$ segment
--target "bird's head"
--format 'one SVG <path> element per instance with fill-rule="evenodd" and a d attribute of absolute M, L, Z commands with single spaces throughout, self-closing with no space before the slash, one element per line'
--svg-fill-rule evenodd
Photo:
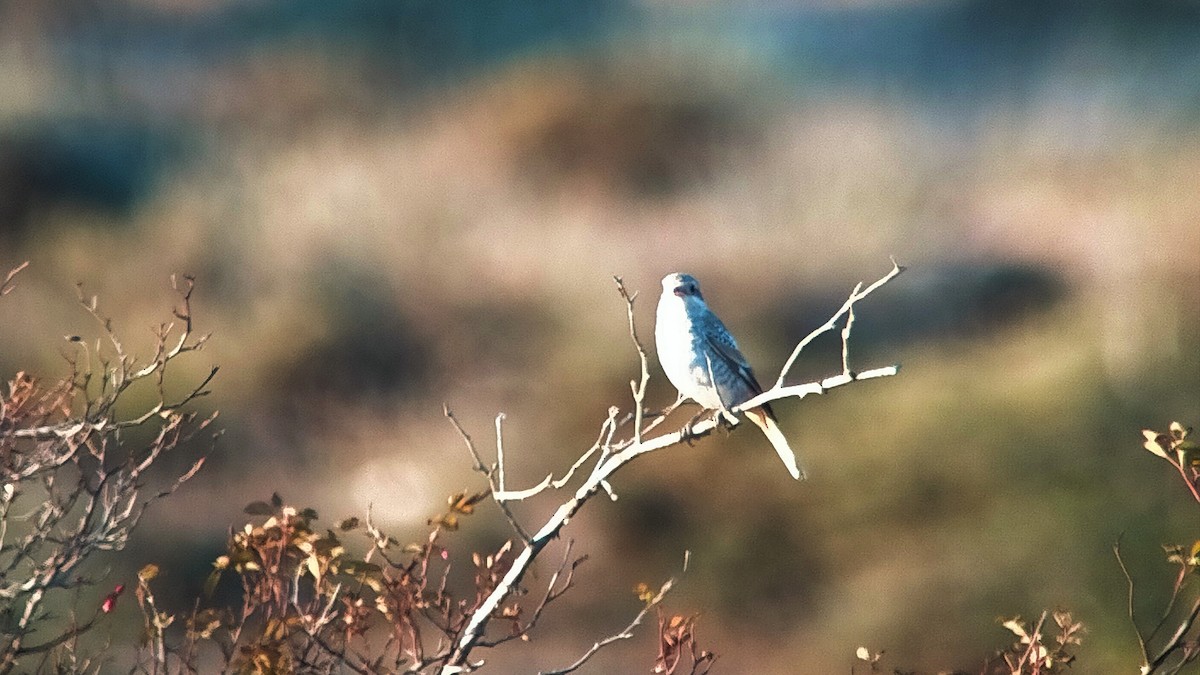
<path fill-rule="evenodd" d="M 672 294 L 685 300 L 690 297 L 703 300 L 698 282 L 692 275 L 681 273 L 673 273 L 664 277 L 662 281 L 663 290 L 664 294 Z"/>

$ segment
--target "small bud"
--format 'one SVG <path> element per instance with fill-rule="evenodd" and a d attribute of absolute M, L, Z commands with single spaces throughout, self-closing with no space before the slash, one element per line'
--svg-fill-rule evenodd
<path fill-rule="evenodd" d="M 118 597 L 122 594 L 125 588 L 123 584 L 118 584 L 111 593 L 106 596 L 101 606 L 101 611 L 106 614 L 112 612 L 115 608 Z"/>

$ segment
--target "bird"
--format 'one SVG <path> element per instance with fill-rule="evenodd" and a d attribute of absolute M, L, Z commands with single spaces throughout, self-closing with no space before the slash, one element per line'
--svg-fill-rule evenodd
<path fill-rule="evenodd" d="M 723 323 L 709 308 L 702 295 L 698 281 L 690 274 L 672 273 L 662 278 L 662 291 L 656 311 L 655 341 L 660 363 L 668 379 L 680 393 L 677 403 L 690 398 L 706 409 L 727 411 L 763 392 L 748 362 L 739 349 L 736 341 Z M 762 430 L 794 479 L 802 480 L 807 477 L 785 437 L 769 404 L 764 404 L 742 412 L 748 419 Z"/>

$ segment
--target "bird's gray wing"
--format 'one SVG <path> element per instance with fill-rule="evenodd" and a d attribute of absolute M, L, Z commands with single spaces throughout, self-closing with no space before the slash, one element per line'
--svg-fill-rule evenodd
<path fill-rule="evenodd" d="M 706 327 L 705 334 L 706 343 L 719 363 L 713 362 L 714 377 L 720 377 L 719 371 L 724 369 L 749 391 L 748 395 L 727 403 L 731 407 L 763 392 L 763 389 L 757 380 L 748 362 L 737 346 L 736 341 L 716 316 L 710 314 L 710 321 Z M 764 407 L 770 412 L 769 406 Z"/>

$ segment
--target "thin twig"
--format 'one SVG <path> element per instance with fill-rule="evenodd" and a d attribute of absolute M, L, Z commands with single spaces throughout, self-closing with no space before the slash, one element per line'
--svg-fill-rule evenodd
<path fill-rule="evenodd" d="M 855 318 L 854 306 L 852 304 L 847 310 L 846 321 L 841 332 L 842 346 L 842 373 L 850 376 L 851 372 L 849 365 L 849 339 Z"/>
<path fill-rule="evenodd" d="M 1139 644 L 1143 666 L 1148 665 L 1149 659 L 1145 641 L 1137 624 L 1134 607 L 1134 596 L 1135 586 L 1134 581 L 1123 560 L 1120 550 L 1120 535 L 1112 549 L 1122 573 L 1127 581 L 1127 614 Z"/>
<path fill-rule="evenodd" d="M 617 641 L 632 638 L 634 629 L 638 627 L 652 609 L 658 606 L 671 590 L 676 579 L 672 578 L 666 581 L 655 596 L 645 604 L 642 609 L 626 627 L 619 632 L 596 642 L 578 660 L 566 667 L 558 670 L 542 671 L 540 675 L 563 675 L 573 672 L 582 666 L 596 654 L 602 648 Z"/>
<path fill-rule="evenodd" d="M 588 559 L 585 556 L 572 560 L 571 555 L 574 545 L 574 540 L 569 539 L 565 546 L 561 561 L 547 584 L 545 593 L 528 621 L 519 630 L 494 640 L 486 641 L 482 640 L 477 644 L 482 647 L 492 647 L 519 638 L 525 638 L 536 625 L 546 607 L 574 586 L 574 573 L 579 566 Z M 566 575 L 560 586 L 559 581 L 565 571 Z"/>
<path fill-rule="evenodd" d="M 637 333 L 634 312 L 634 302 L 638 293 L 629 294 L 621 277 L 613 276 L 620 295 L 626 304 L 628 327 L 631 338 L 639 355 L 640 375 L 638 382 L 631 381 L 630 384 L 635 406 L 634 417 L 634 442 L 640 442 L 642 438 L 643 427 L 645 390 L 649 379 L 648 358 Z"/>
<path fill-rule="evenodd" d="M 1181 463 L 1168 459 L 1168 460 L 1179 472 L 1185 484 L 1188 488 L 1191 494 L 1196 501 L 1200 504 L 1200 492 L 1191 478 L 1187 474 Z"/>
<path fill-rule="evenodd" d="M 1158 621 L 1150 632 L 1146 637 L 1147 642 L 1152 641 L 1168 620 L 1176 605 L 1177 600 L 1179 599 L 1183 584 L 1189 572 L 1189 566 L 1185 564 L 1181 564 L 1172 588 L 1172 591 L 1167 603 Z"/>
<path fill-rule="evenodd" d="M 477 451 L 470 436 L 459 422 L 447 404 L 443 403 L 443 414 L 453 425 L 463 440 L 468 450 L 475 462 L 474 470 L 482 473 L 489 477 L 489 483 L 491 478 L 489 469 L 485 465 L 481 457 Z"/>
<path fill-rule="evenodd" d="M 577 459 L 562 478 L 551 482 L 554 488 L 559 489 L 567 484 L 576 470 L 604 445 L 606 437 L 610 438 L 616 426 L 615 418 L 620 410 L 614 406 L 609 408 L 608 417 L 602 425 L 597 439 L 591 447 Z"/>
<path fill-rule="evenodd" d="M 899 371 L 899 365 L 894 365 L 867 370 L 858 373 L 852 372 L 832 376 L 816 382 L 780 387 L 775 387 L 734 407 L 730 412 L 737 413 L 760 406 L 764 403 L 786 398 L 802 398 L 811 394 L 823 394 L 830 390 L 853 382 L 892 376 L 896 375 Z M 692 429 L 696 430 L 702 425 L 698 425 Z"/>
<path fill-rule="evenodd" d="M 1200 599 L 1197 599 L 1191 610 L 1158 655 L 1149 664 L 1148 669 L 1144 670 L 1144 675 L 1151 675 L 1181 646 L 1181 642 L 1200 614 Z M 1185 659 L 1180 665 L 1188 662 L 1187 653 L 1185 649 Z"/>
<path fill-rule="evenodd" d="M 656 414 L 655 418 L 648 425 L 643 428 L 643 434 L 653 430 L 660 424 L 675 410 L 688 400 L 680 396 L 673 403 L 663 410 Z M 626 447 L 637 439 L 630 438 L 620 447 Z"/>
<path fill-rule="evenodd" d="M 525 542 L 529 542 L 529 535 L 519 523 L 504 499 L 497 499 L 495 494 L 499 491 L 496 480 L 497 467 L 488 468 L 478 453 L 471 438 L 445 403 L 443 407 L 444 416 L 448 418 L 463 440 L 468 450 L 476 463 L 474 469 L 484 475 L 488 480 L 490 492 L 495 502 L 518 536 Z M 497 426 L 502 417 L 498 415 Z"/>
<path fill-rule="evenodd" d="M 504 450 L 502 424 L 506 415 L 502 412 L 497 414 L 495 421 L 495 426 L 497 453 L 497 469 L 498 475 L 496 492 L 504 493 L 506 489 L 505 483 Z"/>
<path fill-rule="evenodd" d="M 1031 662 L 1030 659 L 1037 660 L 1040 658 L 1040 654 L 1035 653 L 1035 649 L 1042 646 L 1042 629 L 1048 610 L 1043 610 L 1042 614 L 1034 627 L 1026 648 L 1020 658 L 1019 664 L 1022 668 L 1018 671 L 1023 672 L 1023 666 Z M 1038 668 L 1040 671 L 1040 662 Z"/>
<path fill-rule="evenodd" d="M 493 498 L 498 501 L 523 501 L 540 493 L 552 484 L 552 475 L 547 475 L 541 482 L 534 486 L 525 490 L 509 491 L 496 491 L 492 493 Z"/>
<path fill-rule="evenodd" d="M 841 317 L 848 312 L 853 305 L 890 281 L 906 269 L 898 264 L 892 259 L 893 268 L 886 275 L 863 290 L 861 282 L 857 284 L 848 298 L 839 310 L 828 320 L 798 343 L 785 363 L 773 388 L 779 388 L 783 386 L 784 380 L 803 349 L 814 339 L 821 334 L 833 328 Z"/>
<path fill-rule="evenodd" d="M 30 262 L 27 260 L 22 263 L 8 272 L 2 282 L 0 282 L 0 296 L 8 295 L 15 287 L 11 282 L 16 275 L 29 266 Z"/>

